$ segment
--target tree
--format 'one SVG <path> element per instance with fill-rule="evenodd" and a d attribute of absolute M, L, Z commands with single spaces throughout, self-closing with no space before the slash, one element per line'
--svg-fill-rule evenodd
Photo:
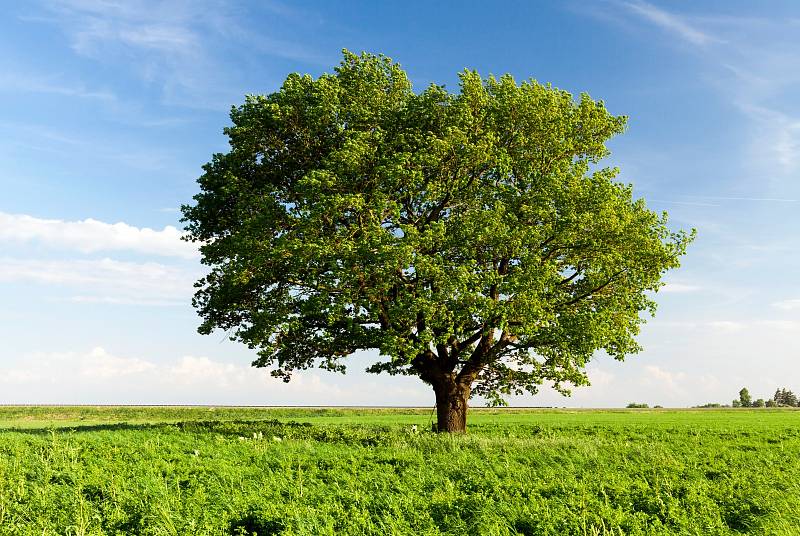
<path fill-rule="evenodd" d="M 739 399 L 734 399 L 731 404 L 733 408 L 741 407 L 742 405 Z"/>
<path fill-rule="evenodd" d="M 743 387 L 739 392 L 739 402 L 742 407 L 750 407 L 752 404 L 752 399 L 747 388 Z"/>
<path fill-rule="evenodd" d="M 752 407 L 761 408 L 765 407 L 766 404 L 765 403 L 764 399 L 760 398 L 752 402 Z"/>
<path fill-rule="evenodd" d="M 777 406 L 790 406 L 794 407 L 798 405 L 798 399 L 796 395 L 790 390 L 784 388 L 780 388 L 775 391 L 774 400 Z"/>
<path fill-rule="evenodd" d="M 495 404 L 508 395 L 534 392 L 546 380 L 566 394 L 571 386 L 589 384 L 583 367 L 599 349 L 619 360 L 640 350 L 636 340 L 645 313 L 654 314 L 654 296 L 666 271 L 675 268 L 693 234 L 668 229 L 666 214 L 656 214 L 633 196 L 632 187 L 614 181 L 618 170 L 596 165 L 608 152 L 604 142 L 624 130 L 626 118 L 609 114 L 603 103 L 529 80 L 518 85 L 511 76 L 482 78 L 474 71 L 462 71 L 457 94 L 435 84 L 415 94 L 403 69 L 384 56 L 345 54 L 335 72 L 314 78 L 291 73 L 277 93 L 249 97 L 231 112 L 230 150 L 205 164 L 193 205 L 183 207 L 188 239 L 198 242 L 209 274 L 199 281 L 193 302 L 202 318 L 201 334 L 220 328 L 259 353 L 254 366 L 272 368 L 272 374 L 288 382 L 293 371 L 316 366 L 343 373 L 347 356 L 360 349 L 377 349 L 383 358 L 368 371 L 415 375 L 434 388 L 439 431 L 465 431 L 468 398 L 478 395 Z"/>
<path fill-rule="evenodd" d="M 778 406 L 777 402 L 773 399 L 771 398 L 766 401 L 765 404 L 766 407 L 776 407 Z"/>

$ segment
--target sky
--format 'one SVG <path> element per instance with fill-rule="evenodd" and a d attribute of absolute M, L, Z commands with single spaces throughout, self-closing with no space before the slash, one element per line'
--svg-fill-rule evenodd
<path fill-rule="evenodd" d="M 191 202 L 202 165 L 228 146 L 223 132 L 231 106 L 243 103 L 244 95 L 276 92 L 288 73 L 331 73 L 345 49 L 385 54 L 403 65 L 417 90 L 435 82 L 457 90 L 457 73 L 467 67 L 484 75 L 509 73 L 603 100 L 612 113 L 630 116 L 627 132 L 611 141 L 608 165 L 620 166 L 620 176 L 653 210 L 669 212 L 673 228 L 697 229 L 698 237 L 656 298 L 660 307 L 638 338 L 645 350 L 621 363 L 599 354 L 587 367 L 591 383 L 566 399 L 545 386 L 538 395 L 510 398 L 514 406 L 620 407 L 632 401 L 674 407 L 729 401 L 746 385 L 754 398 L 769 398 L 778 386 L 800 390 L 800 91 L 800 4 L 793 0 L 764 3 L 736 1 L 658 2 L 615 0 L 592 2 L 443 2 L 285 2 L 54 0 L 24 2 L 0 1 L 0 213 L 0 403 L 283 405 L 434 405 L 433 391 L 417 379 L 363 373 L 376 355 L 366 352 L 352 356 L 347 376 L 309 369 L 287 385 L 250 366 L 254 353 L 218 333 L 203 337 L 195 332 L 200 320 L 190 305 L 194 281 L 204 274 L 196 249 L 181 240 L 180 205 Z"/>

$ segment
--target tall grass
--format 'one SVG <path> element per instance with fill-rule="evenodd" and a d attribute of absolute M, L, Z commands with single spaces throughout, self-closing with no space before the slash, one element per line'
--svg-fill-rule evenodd
<path fill-rule="evenodd" d="M 800 413 L 789 411 L 472 411 L 469 435 L 457 437 L 411 432 L 411 423 L 426 430 L 430 411 L 164 408 L 1 408 L 0 417 L 0 534 L 483 534 L 489 535 L 542 534 L 606 535 L 633 534 L 800 534 Z"/>

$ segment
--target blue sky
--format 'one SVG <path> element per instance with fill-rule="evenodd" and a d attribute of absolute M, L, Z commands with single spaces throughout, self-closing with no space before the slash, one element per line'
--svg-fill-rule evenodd
<path fill-rule="evenodd" d="M 362 374 L 372 355 L 355 355 L 347 377 L 308 370 L 286 385 L 249 366 L 252 355 L 220 334 L 196 335 L 197 318 L 189 303 L 194 279 L 203 273 L 195 251 L 180 240 L 179 205 L 190 201 L 201 165 L 227 146 L 222 132 L 230 106 L 242 102 L 244 94 L 274 92 L 289 72 L 319 74 L 335 67 L 342 48 L 384 53 L 404 65 L 417 89 L 435 81 L 455 89 L 458 72 L 467 66 L 487 75 L 510 73 L 604 100 L 612 113 L 630 115 L 628 132 L 611 142 L 612 163 L 653 209 L 669 211 L 674 227 L 697 228 L 699 234 L 683 264 L 658 295 L 659 313 L 642 331 L 643 352 L 621 364 L 599 355 L 589 368 L 592 385 L 565 399 L 545 388 L 538 396 L 512 399 L 514 405 L 618 406 L 634 400 L 675 407 L 732 399 L 745 384 L 756 397 L 769 397 L 779 385 L 800 390 L 800 217 L 800 6 L 795 2 L 574 2 L 400 2 L 169 2 L 94 0 L 4 2 L 0 30 L 0 374 L 0 403 L 433 404 L 432 391 L 416 379 Z"/>

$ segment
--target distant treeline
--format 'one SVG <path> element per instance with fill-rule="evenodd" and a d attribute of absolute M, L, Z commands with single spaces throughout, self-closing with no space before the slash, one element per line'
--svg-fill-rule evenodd
<path fill-rule="evenodd" d="M 739 398 L 733 400 L 731 404 L 711 403 L 695 407 L 703 408 L 726 407 L 796 407 L 800 406 L 800 402 L 797 396 L 791 390 L 784 388 L 777 389 L 773 397 L 769 399 L 765 400 L 761 398 L 753 400 L 748 389 L 745 387 L 739 391 Z"/>

